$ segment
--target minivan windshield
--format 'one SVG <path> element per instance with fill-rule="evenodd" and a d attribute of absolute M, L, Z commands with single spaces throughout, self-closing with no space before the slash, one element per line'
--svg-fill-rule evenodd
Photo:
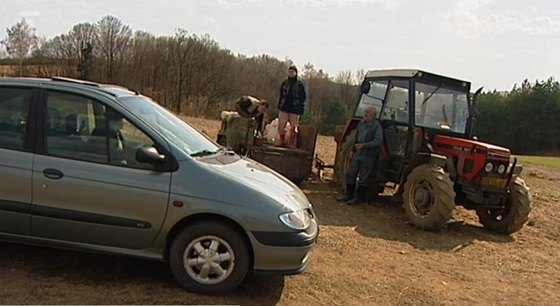
<path fill-rule="evenodd" d="M 187 123 L 172 113 L 149 98 L 144 96 L 127 96 L 118 98 L 123 103 L 134 113 L 141 117 L 150 124 L 152 128 L 158 131 L 167 138 L 167 140 L 173 143 L 184 152 L 192 156 L 201 156 L 215 153 L 219 148 L 210 140 L 201 134 Z"/>

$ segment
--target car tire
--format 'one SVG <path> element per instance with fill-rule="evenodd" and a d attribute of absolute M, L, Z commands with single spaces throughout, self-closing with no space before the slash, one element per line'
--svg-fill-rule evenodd
<path fill-rule="evenodd" d="M 248 273 L 251 260 L 248 245 L 238 230 L 231 226 L 219 221 L 196 222 L 186 227 L 175 237 L 170 248 L 169 261 L 170 270 L 179 283 L 188 291 L 212 295 L 222 294 L 232 291 L 240 285 Z"/>

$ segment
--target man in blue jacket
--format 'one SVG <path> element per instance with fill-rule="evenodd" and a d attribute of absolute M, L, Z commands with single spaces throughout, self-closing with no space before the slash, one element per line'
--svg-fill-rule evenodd
<path fill-rule="evenodd" d="M 370 183 L 375 177 L 379 156 L 380 148 L 383 141 L 383 133 L 381 125 L 376 119 L 377 115 L 377 110 L 373 107 L 367 107 L 364 112 L 364 117 L 357 127 L 356 139 L 353 150 L 354 153 L 347 173 L 346 182 L 346 194 L 336 199 L 351 205 L 361 203 L 365 201 L 365 194 Z"/>
<path fill-rule="evenodd" d="M 296 147 L 297 131 L 300 116 L 303 114 L 305 106 L 306 94 L 303 83 L 298 79 L 296 67 L 292 65 L 288 69 L 288 79 L 284 80 L 280 88 L 280 93 L 278 105 L 279 114 L 278 115 L 278 131 L 279 137 L 275 144 L 278 146 L 282 146 L 287 145 L 292 148 Z M 285 129 L 288 122 L 290 123 L 291 134 L 291 139 L 285 139 L 286 130 Z"/>

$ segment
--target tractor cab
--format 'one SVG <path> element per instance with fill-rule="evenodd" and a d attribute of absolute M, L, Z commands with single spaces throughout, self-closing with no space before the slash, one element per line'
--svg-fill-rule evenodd
<path fill-rule="evenodd" d="M 455 204 L 476 210 L 482 223 L 488 228 L 505 233 L 510 233 L 519 229 L 527 219 L 531 201 L 525 184 L 518 176 L 522 169 L 511 156 L 509 149 L 481 142 L 474 137 L 475 109 L 477 100 L 482 88 L 472 95 L 469 82 L 417 70 L 380 70 L 367 72 L 360 86 L 361 94 L 355 108 L 342 133 L 336 136 L 337 152 L 334 168 L 336 178 L 343 183 L 352 154 L 352 147 L 355 141 L 356 128 L 367 107 L 376 107 L 378 114 L 378 119 L 383 127 L 384 140 L 375 180 L 369 183 L 374 196 L 383 191 L 385 187 L 395 188 L 394 197 L 401 201 L 412 223 L 422 228 L 431 229 L 441 228 L 449 219 Z M 527 195 L 511 204 L 513 198 L 517 196 L 512 193 L 513 188 Z"/>
<path fill-rule="evenodd" d="M 471 117 L 472 102 L 470 98 L 470 83 L 417 70 L 381 70 L 377 71 L 368 71 L 360 87 L 361 94 L 352 116 L 347 125 L 343 134 L 337 137 L 343 138 L 352 132 L 362 118 L 365 108 L 372 106 L 378 110 L 378 118 L 384 129 L 384 145 L 382 149 L 381 160 L 382 165 L 378 174 L 378 181 L 398 182 L 407 164 L 407 159 L 418 151 L 426 150 L 426 138 L 430 139 L 437 135 L 445 135 L 453 137 L 466 139 L 471 138 L 469 124 Z"/>
<path fill-rule="evenodd" d="M 385 129 L 386 144 L 383 156 L 389 167 L 389 171 L 384 174 L 393 181 L 397 181 L 407 163 L 402 161 L 419 151 L 425 150 L 424 146 L 429 143 L 433 135 L 447 135 L 459 138 L 469 138 L 467 125 L 470 115 L 471 103 L 469 99 L 470 83 L 415 70 L 404 70 L 391 73 L 378 71 L 369 73 L 362 86 L 362 95 L 366 104 L 370 93 L 365 93 L 368 87 L 386 86 L 384 103 L 380 105 L 380 120 Z"/>

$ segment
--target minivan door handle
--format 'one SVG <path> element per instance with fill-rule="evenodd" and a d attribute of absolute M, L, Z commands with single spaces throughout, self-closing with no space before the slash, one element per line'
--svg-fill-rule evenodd
<path fill-rule="evenodd" d="M 44 176 L 50 179 L 60 179 L 64 176 L 62 172 L 61 171 L 56 169 L 49 168 L 44 170 L 43 171 Z"/>

